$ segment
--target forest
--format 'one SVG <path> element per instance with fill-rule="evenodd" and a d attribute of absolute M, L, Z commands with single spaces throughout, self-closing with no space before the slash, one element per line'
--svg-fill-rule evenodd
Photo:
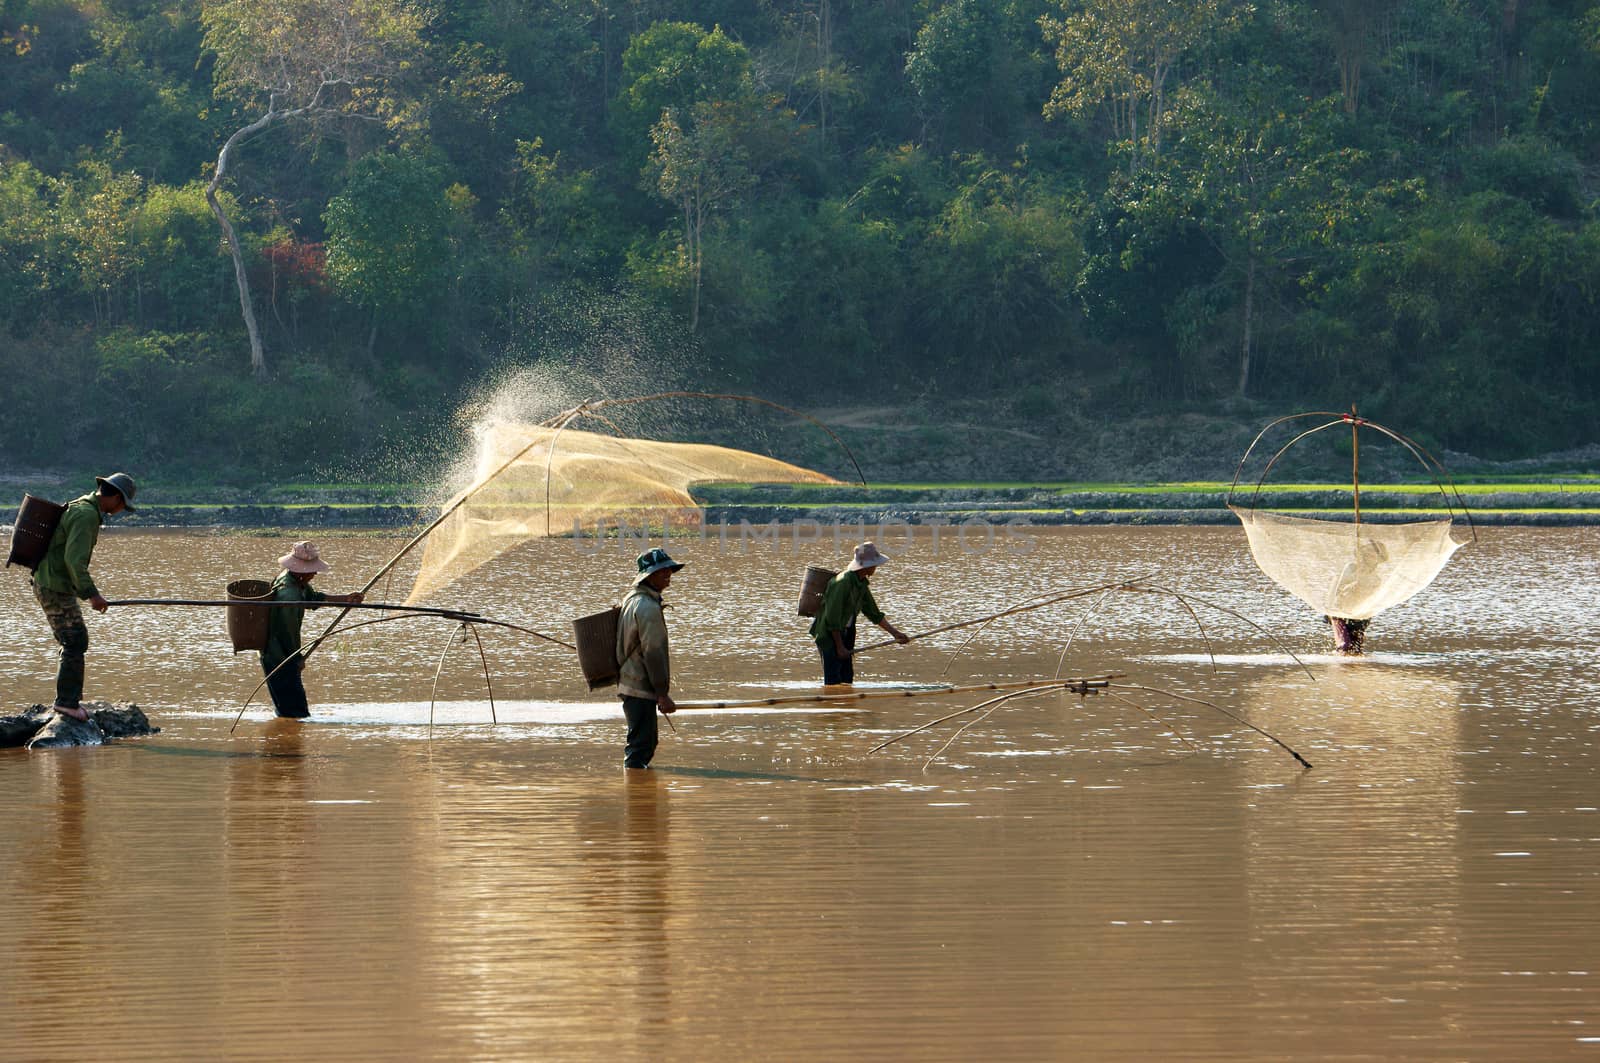
<path fill-rule="evenodd" d="M 1263 415 L 1351 405 L 1441 449 L 1505 461 L 1594 444 L 1600 386 L 1600 222 L 1596 213 L 1600 107 L 1600 2 L 1568 0 L 449 0 L 0 0 L 0 469 L 117 467 L 201 479 L 324 472 L 446 437 L 459 404 L 517 367 L 556 367 L 616 391 L 687 385 L 751 392 L 813 410 L 885 406 L 934 426 L 913 439 L 934 472 L 953 417 L 1025 427 L 1042 439 L 1136 418 L 1263 421 Z"/>

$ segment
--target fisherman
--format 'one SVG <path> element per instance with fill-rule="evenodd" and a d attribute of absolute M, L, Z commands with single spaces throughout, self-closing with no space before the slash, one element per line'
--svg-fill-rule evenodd
<path fill-rule="evenodd" d="M 309 716 L 308 702 L 301 675 L 305 659 L 300 655 L 302 622 L 309 605 L 305 608 L 285 607 L 269 608 L 267 642 L 261 653 L 261 664 L 277 717 L 304 718 Z M 290 552 L 278 560 L 283 570 L 272 585 L 272 600 L 282 602 L 360 604 L 365 597 L 359 592 L 342 595 L 329 595 L 311 589 L 311 582 L 317 574 L 328 570 L 332 566 L 321 559 L 317 547 L 310 541 L 295 542 Z"/>
<path fill-rule="evenodd" d="M 1335 651 L 1346 656 L 1362 656 L 1364 652 L 1364 640 L 1367 628 L 1370 624 L 1370 619 L 1351 619 L 1329 616 L 1327 618 L 1331 628 Z"/>
<path fill-rule="evenodd" d="M 677 711 L 670 693 L 670 669 L 668 635 L 661 598 L 674 573 L 685 566 L 671 559 L 664 549 L 654 548 L 636 557 L 637 572 L 632 589 L 621 605 L 616 651 L 620 666 L 619 691 L 628 725 L 624 764 L 627 769 L 648 769 L 658 743 L 657 710 L 667 715 Z"/>
<path fill-rule="evenodd" d="M 61 649 L 56 682 L 55 712 L 81 721 L 88 719 L 88 713 L 81 707 L 88 633 L 78 600 L 87 600 L 93 609 L 103 613 L 110 607 L 96 586 L 90 573 L 90 563 L 104 516 L 135 511 L 132 502 L 138 489 L 129 475 L 119 472 L 96 478 L 98 489 L 68 503 L 31 581 L 34 594 Z"/>
<path fill-rule="evenodd" d="M 853 557 L 846 570 L 833 578 L 824 590 L 820 607 L 810 629 L 822 660 L 825 685 L 852 684 L 857 615 L 862 614 L 892 636 L 898 643 L 905 644 L 910 638 L 888 621 L 876 604 L 869 585 L 874 569 L 889 560 L 870 540 L 855 548 Z"/>

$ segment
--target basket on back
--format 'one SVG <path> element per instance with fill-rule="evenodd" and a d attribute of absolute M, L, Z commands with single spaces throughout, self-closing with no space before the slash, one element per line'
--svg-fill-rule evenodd
<path fill-rule="evenodd" d="M 5 567 L 18 564 L 34 571 L 43 560 L 51 540 L 67 506 L 25 494 L 13 526 L 11 543 Z"/>
<path fill-rule="evenodd" d="M 817 566 L 808 566 L 805 570 L 799 595 L 797 611 L 800 617 L 815 617 L 820 611 L 823 593 L 828 585 L 838 574 L 834 571 Z"/>
<path fill-rule="evenodd" d="M 616 655 L 616 649 L 621 611 L 620 607 L 614 606 L 601 612 L 573 620 L 572 625 L 581 669 L 590 690 L 615 685 L 620 679 L 620 667 Z"/>
<path fill-rule="evenodd" d="M 230 582 L 227 586 L 227 600 L 231 603 L 226 609 L 226 626 L 235 654 L 244 651 L 261 651 L 266 649 L 268 634 L 268 623 L 271 610 L 267 606 L 248 603 L 271 600 L 273 592 L 271 583 L 262 580 L 245 579 Z"/>

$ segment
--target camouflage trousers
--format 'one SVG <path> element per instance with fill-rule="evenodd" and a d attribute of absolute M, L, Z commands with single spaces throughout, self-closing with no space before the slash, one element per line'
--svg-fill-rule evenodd
<path fill-rule="evenodd" d="M 61 648 L 56 683 L 56 705 L 74 708 L 80 707 L 85 675 L 85 655 L 89 642 L 88 632 L 78 600 L 71 594 L 44 589 L 32 582 L 34 596 L 42 608 L 54 636 Z"/>

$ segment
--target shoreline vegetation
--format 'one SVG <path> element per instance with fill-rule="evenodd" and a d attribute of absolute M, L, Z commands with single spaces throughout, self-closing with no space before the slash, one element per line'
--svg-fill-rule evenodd
<path fill-rule="evenodd" d="M 1225 478 L 1263 424 L 1300 410 L 1347 411 L 1402 431 L 1458 471 L 1457 454 L 1554 477 L 1572 460 L 1600 466 L 1600 14 L 1594 3 L 1130 2 L 927 0 L 918 3 L 608 2 L 299 3 L 10 0 L 0 8 L 0 410 L 0 468 L 125 468 L 160 501 L 207 502 L 172 485 L 298 478 L 427 482 L 460 455 L 480 411 L 533 423 L 578 403 L 663 391 L 752 395 L 814 415 L 865 460 L 875 480 L 934 483 L 1064 476 L 1120 483 Z M 731 444 L 840 475 L 838 448 L 812 424 L 689 398 L 611 410 L 623 436 Z M 1291 475 L 1337 481 L 1334 469 Z"/>
<path fill-rule="evenodd" d="M 1229 483 L 971 482 L 966 483 L 810 484 L 706 484 L 694 490 L 706 524 L 905 524 L 1018 523 L 1033 525 L 1227 525 L 1236 519 L 1226 507 Z M 405 528 L 428 520 L 439 510 L 422 484 L 289 484 L 244 495 L 211 486 L 162 491 L 183 501 L 147 504 L 116 522 L 121 527 L 255 529 L 278 528 Z M 1562 479 L 1504 479 L 1455 485 L 1476 525 L 1600 525 L 1600 475 Z M 1235 491 L 1234 503 L 1295 515 L 1348 519 L 1352 509 L 1349 485 L 1298 483 L 1243 487 Z M 1374 523 L 1434 519 L 1452 514 L 1445 495 L 1433 484 L 1363 484 L 1361 518 Z M 72 496 L 71 488 L 17 485 L 14 490 L 42 491 L 59 501 Z M 595 527 L 585 524 L 584 534 L 595 535 Z"/>

